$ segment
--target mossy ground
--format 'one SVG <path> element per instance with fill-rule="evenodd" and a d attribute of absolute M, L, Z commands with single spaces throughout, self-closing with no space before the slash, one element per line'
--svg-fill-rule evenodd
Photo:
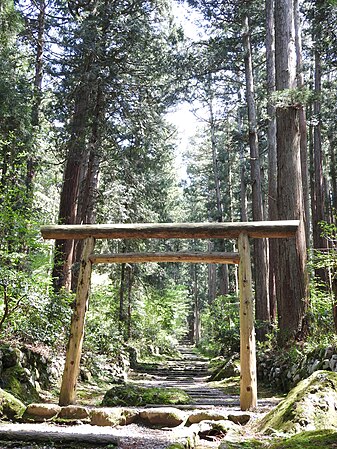
<path fill-rule="evenodd" d="M 280 438 L 269 439 L 268 441 L 250 440 L 242 442 L 238 442 L 234 443 L 226 442 L 225 445 L 220 444 L 220 448 L 233 449 L 337 449 L 337 432 L 330 430 L 325 430 L 323 431 L 315 431 L 303 432 L 294 436 L 280 439 Z"/>

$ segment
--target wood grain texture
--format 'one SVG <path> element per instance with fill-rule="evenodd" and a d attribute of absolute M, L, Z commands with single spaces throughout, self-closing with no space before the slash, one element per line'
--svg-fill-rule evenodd
<path fill-rule="evenodd" d="M 142 239 L 155 238 L 168 239 L 172 238 L 183 239 L 191 239 L 198 238 L 202 239 L 217 238 L 221 238 L 234 239 L 238 238 L 241 232 L 245 232 L 250 238 L 291 238 L 295 237 L 299 224 L 299 220 L 286 220 L 282 221 L 240 222 L 206 223 L 164 223 L 118 224 L 84 225 L 61 225 L 45 226 L 41 228 L 41 232 L 44 239 L 84 239 L 89 237 L 93 237 L 97 239 Z"/>
<path fill-rule="evenodd" d="M 199 263 L 233 264 L 238 264 L 240 259 L 239 254 L 235 253 L 214 252 L 210 253 L 192 252 L 173 252 L 171 253 L 129 253 L 107 254 L 91 254 L 90 259 L 93 264 L 104 263 L 135 263 L 158 262 L 176 262 Z"/>

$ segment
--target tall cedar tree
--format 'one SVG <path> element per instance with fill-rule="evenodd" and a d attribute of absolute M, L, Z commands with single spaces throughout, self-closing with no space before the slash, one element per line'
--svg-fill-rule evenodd
<path fill-rule="evenodd" d="M 278 176 L 277 196 L 278 218 L 282 220 L 300 219 L 300 227 L 295 241 L 290 239 L 284 239 L 279 242 L 277 295 L 278 303 L 279 343 L 284 346 L 289 340 L 300 336 L 303 331 L 303 319 L 306 311 L 307 303 L 306 243 L 304 205 L 302 182 L 300 148 L 300 131 L 299 110 L 297 104 L 291 100 L 290 91 L 297 88 L 296 73 L 296 65 L 294 0 L 278 0 L 275 4 L 275 48 L 276 88 L 278 92 L 288 92 L 289 100 L 277 108 L 276 118 L 277 124 L 277 154 Z"/>

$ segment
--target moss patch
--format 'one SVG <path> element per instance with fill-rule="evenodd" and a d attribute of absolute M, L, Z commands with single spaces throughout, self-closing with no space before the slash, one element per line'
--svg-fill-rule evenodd
<path fill-rule="evenodd" d="M 41 401 L 41 399 L 35 388 L 30 381 L 28 373 L 22 368 L 17 366 L 15 366 L 5 370 L 2 375 L 2 381 L 4 390 L 8 391 L 15 397 L 26 403 L 37 402 Z"/>
<path fill-rule="evenodd" d="M 9 393 L 1 389 L 0 390 L 0 418 L 7 418 L 11 420 L 15 420 L 21 417 L 24 412 L 26 408 L 24 404 L 19 400 Z"/>
<path fill-rule="evenodd" d="M 337 401 L 337 374 L 333 372 L 323 371 L 317 371 L 308 378 L 300 382 L 287 396 L 283 401 L 263 418 L 258 427 L 259 431 L 266 432 L 276 431 L 297 433 L 305 430 L 319 430 L 331 428 L 337 428 L 337 412 L 335 408 Z"/>
<path fill-rule="evenodd" d="M 182 404 L 190 404 L 190 398 L 183 390 L 172 388 L 147 388 L 138 386 L 131 384 L 127 384 L 125 385 L 117 385 L 111 388 L 105 395 L 102 402 L 102 406 L 117 406 L 121 405 L 126 406 L 142 406 L 150 404 L 175 405 Z"/>
<path fill-rule="evenodd" d="M 337 432 L 330 430 L 321 431 L 303 432 L 292 437 L 278 442 L 271 445 L 270 449 L 322 449 L 337 448 Z"/>

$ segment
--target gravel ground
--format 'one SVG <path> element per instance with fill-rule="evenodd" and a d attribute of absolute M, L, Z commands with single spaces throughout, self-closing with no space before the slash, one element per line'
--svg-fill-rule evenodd
<path fill-rule="evenodd" d="M 77 448 L 86 449 L 106 448 L 131 449 L 165 449 L 170 443 L 178 441 L 183 441 L 190 433 L 188 428 L 182 427 L 164 430 L 162 429 L 155 429 L 133 424 L 127 426 L 109 427 L 103 427 L 87 425 L 71 426 L 60 426 L 44 424 L 6 424 L 0 425 L 0 449 L 73 449 Z M 35 441 L 30 443 L 26 441 Z"/>

